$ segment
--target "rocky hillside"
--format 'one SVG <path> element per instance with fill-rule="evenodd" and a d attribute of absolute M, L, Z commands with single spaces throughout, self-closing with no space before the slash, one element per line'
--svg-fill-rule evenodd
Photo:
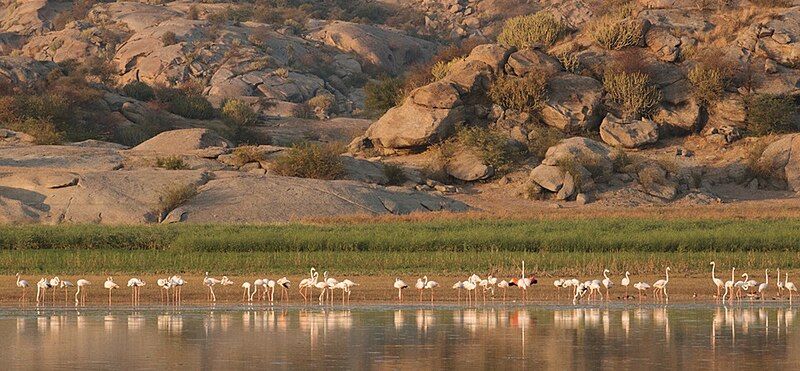
<path fill-rule="evenodd" d="M 465 210 L 534 213 L 544 207 L 622 208 L 658 205 L 697 205 L 794 198 L 800 187 L 799 143 L 800 121 L 800 0 L 762 0 L 718 2 L 629 0 L 541 1 L 512 0 L 64 1 L 0 0 L 0 221 L 55 223 L 261 222 L 360 214 L 372 215 Z"/>

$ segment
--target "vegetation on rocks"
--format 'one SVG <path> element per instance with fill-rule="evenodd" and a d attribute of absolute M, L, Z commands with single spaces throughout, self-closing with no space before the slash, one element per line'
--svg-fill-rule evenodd
<path fill-rule="evenodd" d="M 722 72 L 718 68 L 702 64 L 698 64 L 689 71 L 688 78 L 692 85 L 693 90 L 692 94 L 699 104 L 709 107 L 723 95 L 725 86 Z"/>
<path fill-rule="evenodd" d="M 365 106 L 367 110 L 380 114 L 401 103 L 404 97 L 403 90 L 403 83 L 400 79 L 387 77 L 377 81 L 371 81 L 365 85 Z"/>
<path fill-rule="evenodd" d="M 177 36 L 175 33 L 171 31 L 166 31 L 168 32 L 163 33 L 161 37 L 162 45 L 165 47 L 175 44 L 178 42 Z"/>
<path fill-rule="evenodd" d="M 631 6 L 622 6 L 622 7 L 602 16 L 594 21 L 589 28 L 589 33 L 598 44 L 603 47 L 610 50 L 619 50 L 628 47 L 640 45 L 643 35 L 642 25 L 640 21 L 630 18 L 632 11 Z"/>
<path fill-rule="evenodd" d="M 175 184 L 162 190 L 156 209 L 154 210 L 159 219 L 159 221 L 170 212 L 186 203 L 198 194 L 197 186 L 193 184 Z"/>
<path fill-rule="evenodd" d="M 548 12 L 541 11 L 534 14 L 515 17 L 507 20 L 502 30 L 497 39 L 499 43 L 508 46 L 513 46 L 521 49 L 530 47 L 541 44 L 549 46 L 553 44 L 567 33 L 568 29 L 566 25 L 552 14 Z"/>
<path fill-rule="evenodd" d="M 232 99 L 226 101 L 223 105 L 221 111 L 221 116 L 229 125 L 243 127 L 256 125 L 258 121 L 258 115 L 249 104 L 241 100 L 236 99 Z"/>
<path fill-rule="evenodd" d="M 799 123 L 795 121 L 798 108 L 794 98 L 790 96 L 763 94 L 756 94 L 748 97 L 745 102 L 747 114 L 747 128 L 752 134 L 759 135 L 797 131 Z"/>
<path fill-rule="evenodd" d="M 215 110 L 209 101 L 199 93 L 184 89 L 161 87 L 156 90 L 156 96 L 159 102 L 163 104 L 168 111 L 183 117 L 193 119 L 210 119 L 215 117 Z"/>
<path fill-rule="evenodd" d="M 147 84 L 143 82 L 137 81 L 133 81 L 128 83 L 121 88 L 124 94 L 132 98 L 142 101 L 153 101 L 156 97 L 155 90 Z"/>
<path fill-rule="evenodd" d="M 333 145 L 329 145 L 308 143 L 300 143 L 287 150 L 285 155 L 279 158 L 275 163 L 275 172 L 280 175 L 295 177 L 321 179 L 337 179 L 345 174 L 345 168 L 339 156 L 339 153 Z"/>
<path fill-rule="evenodd" d="M 388 181 L 387 184 L 390 185 L 401 185 L 407 181 L 408 179 L 402 166 L 390 163 L 383 163 L 383 173 L 386 177 Z"/>
<path fill-rule="evenodd" d="M 181 157 L 177 156 L 170 156 L 166 157 L 156 157 L 156 167 L 163 168 L 169 170 L 184 170 L 189 168 L 188 164 L 186 164 Z"/>
<path fill-rule="evenodd" d="M 611 102 L 618 106 L 621 114 L 627 118 L 650 115 L 661 101 L 661 94 L 656 87 L 652 86 L 650 79 L 646 74 L 639 72 L 633 72 L 631 73 L 619 70 L 610 69 L 604 74 L 603 85 Z"/>
<path fill-rule="evenodd" d="M 566 135 L 558 129 L 547 126 L 538 125 L 529 128 L 528 143 L 528 152 L 540 159 L 544 158 L 548 149 L 553 146 L 566 137 Z"/>
<path fill-rule="evenodd" d="M 487 94 L 493 102 L 507 109 L 511 109 L 523 112 L 534 112 L 540 109 L 546 97 L 547 89 L 547 77 L 542 73 L 530 73 L 523 77 L 518 77 L 507 75 L 501 76 L 493 82 Z"/>
<path fill-rule="evenodd" d="M 512 144 L 509 137 L 505 134 L 493 129 L 474 126 L 465 126 L 459 128 L 455 136 L 455 142 L 463 148 L 476 151 L 479 156 L 484 163 L 491 166 L 499 172 L 506 171 L 511 164 L 520 159 L 523 153 L 520 148 Z"/>

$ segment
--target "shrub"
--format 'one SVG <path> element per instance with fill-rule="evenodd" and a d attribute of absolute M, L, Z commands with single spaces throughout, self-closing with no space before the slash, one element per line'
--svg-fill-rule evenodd
<path fill-rule="evenodd" d="M 794 116 L 797 111 L 797 106 L 793 97 L 781 95 L 761 94 L 752 95 L 745 99 L 747 128 L 753 134 L 760 135 L 793 131 L 798 128 L 797 122 L 794 122 Z"/>
<path fill-rule="evenodd" d="M 177 43 L 178 41 L 177 36 L 174 32 L 170 31 L 168 31 L 163 33 L 161 37 L 162 45 L 166 47 Z"/>
<path fill-rule="evenodd" d="M 286 155 L 278 159 L 275 164 L 275 172 L 280 175 L 305 178 L 324 179 L 335 179 L 339 178 L 345 174 L 345 168 L 338 154 L 331 145 L 327 145 L 304 143 L 294 145 L 294 146 L 287 151 Z"/>
<path fill-rule="evenodd" d="M 320 111 L 326 114 L 330 111 L 333 106 L 334 102 L 334 97 L 329 94 L 320 94 L 308 100 L 306 103 L 312 110 L 316 111 Z"/>
<path fill-rule="evenodd" d="M 546 96 L 546 78 L 543 74 L 537 73 L 530 73 L 524 77 L 504 76 L 497 79 L 491 86 L 488 93 L 489 98 L 496 104 L 508 109 L 513 109 L 519 111 L 532 112 L 541 108 Z"/>
<path fill-rule="evenodd" d="M 212 119 L 215 115 L 214 108 L 208 100 L 200 94 L 180 89 L 170 88 L 161 88 L 156 90 L 156 96 L 159 102 L 165 104 L 168 111 L 183 117 L 193 119 Z"/>
<path fill-rule="evenodd" d="M 386 175 L 388 185 L 401 185 L 407 181 L 407 177 L 402 167 L 398 165 L 390 163 L 383 163 L 383 173 L 385 177 Z"/>
<path fill-rule="evenodd" d="M 187 13 L 187 19 L 192 20 L 197 20 L 199 17 L 199 11 L 197 5 L 193 4 L 194 5 L 189 6 Z"/>
<path fill-rule="evenodd" d="M 570 73 L 576 74 L 581 70 L 580 60 L 577 54 L 570 52 L 562 53 L 556 56 L 562 66 L 566 71 Z"/>
<path fill-rule="evenodd" d="M 620 71 L 608 70 L 605 74 L 603 80 L 604 89 L 608 94 L 610 100 L 619 106 L 620 112 L 624 118 L 636 118 L 650 115 L 660 102 L 661 98 L 661 94 L 656 87 L 651 86 L 650 80 L 648 76 L 642 73 L 635 72 L 631 73 Z"/>
<path fill-rule="evenodd" d="M 167 157 L 156 157 L 156 167 L 163 168 L 169 170 L 185 170 L 189 168 L 188 164 L 185 163 L 181 157 L 177 156 L 171 156 Z"/>
<path fill-rule="evenodd" d="M 161 192 L 155 212 L 159 217 L 159 222 L 170 212 L 183 205 L 197 195 L 198 191 L 196 185 L 192 184 L 186 184 L 184 185 L 175 185 L 169 186 L 163 190 Z"/>
<path fill-rule="evenodd" d="M 722 73 L 718 68 L 702 64 L 698 64 L 689 71 L 688 78 L 692 85 L 692 94 L 699 104 L 708 107 L 720 98 L 724 92 L 725 86 Z"/>
<path fill-rule="evenodd" d="M 230 125 L 237 126 L 254 126 L 258 121 L 258 114 L 252 109 L 250 105 L 243 101 L 236 99 L 226 100 L 221 111 L 222 118 Z"/>
<path fill-rule="evenodd" d="M 544 158 L 546 153 L 549 148 L 556 145 L 565 137 L 564 133 L 557 129 L 549 126 L 535 126 L 530 129 L 528 137 L 529 138 L 528 145 L 528 152 L 539 158 Z"/>
<path fill-rule="evenodd" d="M 527 15 L 515 17 L 507 20 L 500 34 L 497 39 L 499 43 L 508 46 L 514 46 L 518 48 L 527 48 L 537 44 L 552 45 L 567 32 L 567 27 L 558 19 L 552 14 L 548 12 L 538 12 L 532 15 Z"/>
<path fill-rule="evenodd" d="M 598 44 L 609 50 L 619 50 L 626 47 L 638 45 L 641 42 L 643 35 L 642 23 L 638 20 L 629 18 L 633 10 L 628 7 L 622 7 L 595 20 L 589 27 L 589 33 Z"/>
<path fill-rule="evenodd" d="M 21 120 L 8 123 L 4 125 L 6 128 L 11 130 L 25 133 L 34 137 L 36 144 L 45 145 L 60 144 L 64 138 L 64 133 L 60 132 L 52 122 L 45 118 L 36 118 L 30 117 Z"/>
<path fill-rule="evenodd" d="M 264 160 L 264 155 L 262 151 L 259 151 L 257 146 L 252 146 L 248 145 L 246 146 L 241 146 L 234 149 L 232 153 L 234 157 L 236 163 L 242 165 L 252 162 L 258 162 Z"/>
<path fill-rule="evenodd" d="M 461 57 L 448 61 L 440 61 L 435 63 L 431 69 L 430 73 L 434 80 L 439 80 L 445 77 L 450 71 L 453 65 L 464 60 L 466 58 Z"/>
<path fill-rule="evenodd" d="M 143 82 L 137 81 L 132 81 L 125 85 L 124 85 L 122 89 L 124 94 L 132 98 L 142 101 L 150 101 L 156 98 L 154 89 L 147 84 Z"/>
<path fill-rule="evenodd" d="M 764 151 L 771 142 L 768 138 L 764 138 L 755 142 L 747 151 L 746 162 L 747 169 L 753 177 L 761 179 L 768 179 L 774 176 L 769 162 L 760 161 Z"/>
<path fill-rule="evenodd" d="M 520 150 L 512 144 L 507 135 L 496 130 L 474 126 L 472 127 L 461 127 L 458 129 L 455 137 L 457 142 L 461 147 L 478 151 L 479 155 L 484 163 L 490 165 L 495 169 L 499 171 L 504 171 L 521 156 Z"/>
<path fill-rule="evenodd" d="M 382 113 L 395 106 L 402 103 L 403 95 L 403 84 L 398 78 L 385 78 L 378 81 L 371 81 L 365 85 L 365 107 L 369 110 Z"/>

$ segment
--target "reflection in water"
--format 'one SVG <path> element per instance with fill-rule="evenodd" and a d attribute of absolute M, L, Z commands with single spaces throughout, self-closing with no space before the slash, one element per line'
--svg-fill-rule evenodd
<path fill-rule="evenodd" d="M 93 310 L 0 312 L 0 345 L 7 353 L 0 360 L 0 369 L 27 368 L 79 368 L 88 364 L 98 368 L 244 368 L 258 364 L 302 368 L 489 368 L 593 368 L 600 364 L 608 368 L 643 368 L 649 365 L 666 368 L 698 368 L 786 367 L 798 361 L 792 350 L 800 344 L 800 337 L 794 329 L 795 309 L 776 307 L 613 307 L 601 307 L 544 309 L 499 307 L 446 309 L 416 308 L 397 309 L 379 308 L 340 310 L 328 309 L 200 310 L 138 310 L 134 312 Z"/>

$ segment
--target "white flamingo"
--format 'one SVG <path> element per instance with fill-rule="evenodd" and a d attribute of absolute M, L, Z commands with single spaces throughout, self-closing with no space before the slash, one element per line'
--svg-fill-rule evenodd
<path fill-rule="evenodd" d="M 419 300 L 417 301 L 422 301 L 423 290 L 425 289 L 425 279 L 423 278 L 418 278 L 415 284 L 415 287 L 419 294 Z"/>
<path fill-rule="evenodd" d="M 252 292 L 252 286 L 250 282 L 245 281 L 241 286 L 243 289 L 243 297 L 242 301 L 252 302 L 253 300 L 253 296 L 256 292 Z"/>
<path fill-rule="evenodd" d="M 169 280 L 171 285 L 173 288 L 173 303 L 176 305 L 180 305 L 182 302 L 182 287 L 186 282 L 181 276 L 177 275 L 173 275 Z"/>
<path fill-rule="evenodd" d="M 76 281 L 77 289 L 75 296 L 75 306 L 81 305 L 85 305 L 87 295 L 86 291 L 88 288 L 87 286 L 91 285 L 91 282 L 85 279 L 79 279 Z"/>
<path fill-rule="evenodd" d="M 398 290 L 398 301 L 402 302 L 402 291 L 403 289 L 407 289 L 409 286 L 403 281 L 396 277 L 393 287 Z"/>
<path fill-rule="evenodd" d="M 452 288 L 456 290 L 457 290 L 457 297 L 459 303 L 461 299 L 461 291 L 463 288 L 463 282 L 461 281 L 457 281 L 457 282 L 453 284 Z"/>
<path fill-rule="evenodd" d="M 642 291 L 645 291 L 650 289 L 650 285 L 644 282 L 638 282 L 633 285 L 634 288 L 638 290 L 639 301 L 640 300 L 641 302 L 642 295 Z"/>
<path fill-rule="evenodd" d="M 258 299 L 259 300 L 263 301 L 265 298 L 267 290 L 267 286 L 266 284 L 268 280 L 266 279 L 256 279 L 253 284 L 254 285 L 255 295 Z M 263 293 L 259 295 L 259 287 L 263 288 Z"/>
<path fill-rule="evenodd" d="M 777 268 L 777 282 L 776 282 L 778 289 L 778 297 L 781 297 L 782 295 L 782 291 L 783 291 L 785 287 L 784 282 L 781 281 L 780 268 Z"/>
<path fill-rule="evenodd" d="M 59 287 L 61 282 L 61 281 L 58 276 L 54 277 L 48 281 L 48 287 L 53 289 L 52 292 L 52 301 L 55 306 L 55 299 L 56 291 L 55 289 Z"/>
<path fill-rule="evenodd" d="M 506 293 L 508 286 L 509 288 L 509 283 L 505 280 L 501 280 L 497 285 L 498 288 L 502 288 L 503 290 L 503 301 L 506 301 Z"/>
<path fill-rule="evenodd" d="M 19 300 L 20 301 L 24 301 L 26 300 L 27 290 L 29 286 L 30 286 L 28 281 L 23 279 L 21 279 L 21 273 L 17 273 L 16 276 L 16 287 L 20 288 L 22 292 L 21 296 Z"/>
<path fill-rule="evenodd" d="M 768 287 L 769 280 L 768 269 L 766 269 L 765 272 L 765 282 L 760 284 L 758 287 L 758 292 L 760 296 L 761 300 L 764 300 L 764 296 Z"/>
<path fill-rule="evenodd" d="M 431 296 L 431 302 L 432 304 L 434 300 L 433 295 L 433 289 L 439 286 L 438 282 L 431 280 L 429 280 L 427 276 L 424 276 L 425 282 L 424 289 L 429 290 L 430 290 Z"/>
<path fill-rule="evenodd" d="M 473 281 L 468 280 L 463 282 L 463 286 L 464 288 L 467 292 L 467 299 L 469 305 L 470 300 L 471 294 L 472 298 L 476 303 L 477 299 L 477 293 L 473 293 L 474 290 L 476 290 L 477 286 Z"/>
<path fill-rule="evenodd" d="M 135 277 L 134 278 L 130 278 L 128 282 L 127 281 L 127 286 L 132 289 L 131 295 L 132 293 L 132 304 L 137 306 L 140 302 L 140 293 L 141 287 L 145 285 L 145 282 Z"/>
<path fill-rule="evenodd" d="M 325 298 L 326 298 L 325 295 L 328 291 L 329 286 L 325 279 L 322 281 L 314 283 L 316 288 L 321 290 L 321 291 L 319 298 L 319 302 L 321 306 L 324 302 Z M 327 276 L 327 272 L 325 272 L 325 276 Z"/>
<path fill-rule="evenodd" d="M 726 281 L 724 286 L 725 288 L 725 294 L 723 294 L 723 301 L 726 299 L 728 294 L 732 295 L 730 300 L 732 300 L 733 296 L 733 290 L 735 283 L 735 267 L 732 267 L 731 276 L 731 280 Z"/>
<path fill-rule="evenodd" d="M 791 306 L 792 298 L 792 292 L 798 292 L 797 288 L 793 282 L 788 281 L 788 271 L 785 275 L 784 285 L 785 289 L 789 292 L 789 296 L 790 304 Z"/>
<path fill-rule="evenodd" d="M 625 272 L 625 276 L 621 281 L 621 285 L 625 287 L 625 299 L 627 300 L 629 295 L 628 294 L 628 288 L 630 284 L 630 280 L 629 275 L 630 275 L 629 271 L 627 271 Z"/>
<path fill-rule="evenodd" d="M 669 281 L 669 275 L 670 267 L 667 267 L 665 271 L 666 273 L 666 277 L 665 279 L 656 281 L 653 285 L 654 289 L 654 295 L 657 291 L 661 298 L 666 298 L 667 301 L 669 297 L 667 292 L 666 287 Z"/>
<path fill-rule="evenodd" d="M 281 287 L 281 295 L 280 299 L 283 301 L 288 301 L 289 299 L 289 289 L 291 286 L 291 281 L 286 277 L 282 277 L 276 281 L 277 285 Z"/>
<path fill-rule="evenodd" d="M 114 284 L 113 278 L 109 276 L 105 282 L 104 283 L 104 288 L 108 290 L 108 305 L 110 306 L 112 303 L 112 290 L 114 289 L 118 289 L 119 287 L 115 282 Z"/>
<path fill-rule="evenodd" d="M 209 276 L 209 272 L 205 271 L 205 276 L 203 280 L 203 284 L 209 288 L 209 293 L 206 298 L 210 301 L 214 302 L 216 301 L 216 297 L 213 288 L 215 285 L 223 283 L 222 282 L 222 281 L 218 279 Z"/>
<path fill-rule="evenodd" d="M 172 287 L 172 285 L 169 279 L 167 278 L 162 278 L 157 280 L 157 285 L 161 288 L 160 293 L 161 291 L 161 299 L 162 303 L 166 302 L 166 304 L 169 304 L 170 297 L 169 296 L 169 291 Z"/>
<path fill-rule="evenodd" d="M 302 279 L 298 285 L 300 291 L 301 297 L 302 295 L 306 304 L 308 300 L 308 291 L 314 288 L 315 283 L 316 285 L 318 274 L 313 266 L 310 270 L 310 277 Z"/>
<path fill-rule="evenodd" d="M 605 288 L 606 292 L 606 300 L 610 300 L 609 291 L 610 288 L 614 285 L 612 280 L 607 276 L 610 272 L 610 270 L 606 269 L 605 269 L 603 273 L 604 279 L 602 280 L 602 284 Z"/>
<path fill-rule="evenodd" d="M 557 299 L 560 298 L 560 292 L 566 280 L 562 278 L 554 280 L 553 284 L 557 289 Z"/>
<path fill-rule="evenodd" d="M 37 292 L 36 301 L 38 305 L 41 302 L 43 305 L 46 297 L 46 289 L 49 288 L 49 283 L 45 278 L 41 278 L 37 283 Z"/>
<path fill-rule="evenodd" d="M 326 271 L 324 272 L 325 282 L 327 283 L 329 290 L 330 288 L 329 295 L 329 300 L 332 304 L 333 298 L 333 287 L 335 287 L 338 282 L 339 281 L 332 277 L 328 277 L 328 272 Z"/>
<path fill-rule="evenodd" d="M 270 303 L 274 303 L 274 293 L 276 285 L 276 281 L 272 280 L 265 280 L 265 287 L 269 289 L 270 291 L 269 295 L 269 299 Z M 265 295 L 266 293 L 266 288 L 265 290 Z"/>
<path fill-rule="evenodd" d="M 722 279 L 718 278 L 715 277 L 715 269 L 716 263 L 713 261 L 709 263 L 712 267 L 711 277 L 713 282 L 717 289 L 717 293 L 716 298 L 720 298 L 721 291 L 724 285 Z"/>
<path fill-rule="evenodd" d="M 346 288 L 347 296 L 347 301 L 349 305 L 352 288 L 359 285 L 349 279 L 346 279 L 341 282 L 345 284 Z"/>
<path fill-rule="evenodd" d="M 58 286 L 64 290 L 65 298 L 65 306 L 68 302 L 68 289 L 75 286 L 74 285 L 71 281 L 66 280 L 62 280 Z"/>

